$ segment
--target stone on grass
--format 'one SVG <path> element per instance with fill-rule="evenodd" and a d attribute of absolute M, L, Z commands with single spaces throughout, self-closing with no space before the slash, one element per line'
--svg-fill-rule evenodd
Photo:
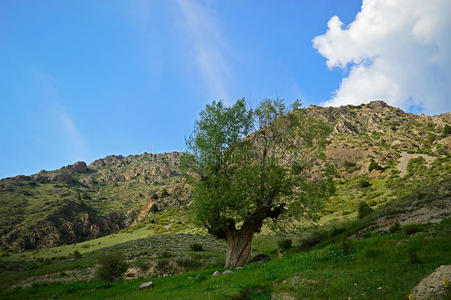
<path fill-rule="evenodd" d="M 264 254 L 260 254 L 251 259 L 250 263 L 261 262 L 266 262 L 270 260 L 271 259 L 269 255 Z"/>
<path fill-rule="evenodd" d="M 215 271 L 212 275 L 212 276 L 216 276 L 221 275 L 221 272 L 219 271 Z"/>
<path fill-rule="evenodd" d="M 230 270 L 226 270 L 222 273 L 225 274 L 229 274 L 234 272 Z"/>
<path fill-rule="evenodd" d="M 148 281 L 150 282 L 146 282 L 140 285 L 139 287 L 140 291 L 141 289 L 145 289 L 151 287 L 153 287 L 154 286 L 152 281 Z"/>

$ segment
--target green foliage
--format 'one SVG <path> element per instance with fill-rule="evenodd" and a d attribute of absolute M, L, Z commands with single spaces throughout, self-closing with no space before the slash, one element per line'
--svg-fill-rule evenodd
<path fill-rule="evenodd" d="M 444 135 L 448 135 L 451 134 L 451 126 L 448 124 L 446 124 L 443 129 L 443 133 Z"/>
<path fill-rule="evenodd" d="M 152 200 L 158 200 L 158 198 L 159 198 L 157 193 L 153 193 L 151 197 Z"/>
<path fill-rule="evenodd" d="M 369 215 L 373 212 L 373 210 L 366 202 L 362 201 L 359 203 L 358 212 L 358 218 L 361 219 Z"/>
<path fill-rule="evenodd" d="M 343 164 L 344 167 L 347 168 L 352 168 L 356 166 L 356 163 L 348 161 L 349 160 L 345 160 Z"/>
<path fill-rule="evenodd" d="M 279 248 L 286 250 L 290 249 L 292 246 L 292 240 L 290 239 L 283 239 L 279 241 L 278 240 L 278 244 Z"/>
<path fill-rule="evenodd" d="M 121 253 L 118 252 L 114 253 L 106 254 L 100 257 L 99 262 L 100 265 L 96 272 L 96 276 L 99 280 L 111 282 L 122 278 L 123 274 L 127 271 L 128 265 L 125 261 L 124 257 Z"/>
<path fill-rule="evenodd" d="M 371 159 L 370 163 L 368 167 L 368 171 L 371 172 L 373 170 L 379 170 L 382 168 L 373 160 L 375 159 Z"/>
<path fill-rule="evenodd" d="M 325 175 L 323 180 L 309 181 L 305 174 L 320 160 L 321 148 L 325 143 L 325 138 L 331 130 L 321 122 L 308 118 L 301 109 L 290 114 L 280 99 L 262 101 L 256 109 L 248 109 L 243 98 L 230 107 L 224 106 L 222 102 L 214 102 L 200 113 L 200 120 L 196 121 L 193 132 L 187 140 L 187 145 L 190 155 L 186 162 L 202 179 L 195 183 L 192 193 L 194 218 L 198 224 L 205 226 L 209 232 L 219 238 L 224 238 L 227 230 L 235 230 L 236 223 L 244 226 L 254 226 L 253 230 L 258 232 L 265 218 L 277 219 L 287 206 L 292 206 L 291 212 L 295 213 L 298 204 L 310 205 L 310 211 L 317 207 L 320 201 L 333 192 L 333 182 Z M 304 149 L 308 154 L 316 153 L 314 157 L 303 154 Z M 292 165 L 285 165 L 283 161 L 292 161 Z M 317 151 L 306 151 L 316 149 Z"/>
<path fill-rule="evenodd" d="M 401 230 L 401 226 L 399 222 L 395 222 L 394 224 L 390 226 L 389 231 L 391 233 L 395 233 L 400 231 Z"/>
<path fill-rule="evenodd" d="M 77 250 L 75 250 L 73 254 L 74 258 L 78 259 L 82 257 L 82 254 Z"/>
<path fill-rule="evenodd" d="M 417 224 L 414 223 L 410 224 L 404 225 L 402 229 L 404 234 L 409 235 L 419 232 L 422 229 L 420 224 Z"/>
<path fill-rule="evenodd" d="M 198 243 L 194 243 L 190 244 L 190 249 L 193 251 L 203 251 L 203 247 L 202 244 Z"/>
<path fill-rule="evenodd" d="M 151 212 L 155 213 L 159 211 L 158 206 L 154 203 L 153 203 L 150 209 Z"/>
<path fill-rule="evenodd" d="M 329 234 L 325 231 L 323 231 L 317 230 L 310 233 L 299 241 L 299 248 L 301 251 L 305 251 L 310 249 L 314 246 L 327 239 Z"/>
<path fill-rule="evenodd" d="M 170 195 L 167 189 L 165 187 L 161 192 L 161 196 L 162 198 L 167 197 Z"/>
<path fill-rule="evenodd" d="M 425 160 L 423 157 L 419 156 L 420 157 L 412 158 L 408 161 L 407 168 L 408 174 L 411 176 L 418 175 L 423 172 L 427 169 Z"/>
<path fill-rule="evenodd" d="M 418 247 L 413 245 L 411 246 L 409 246 L 406 251 L 409 261 L 412 264 L 418 264 L 422 262 L 418 254 Z"/>
<path fill-rule="evenodd" d="M 363 179 L 359 181 L 359 186 L 363 188 L 365 188 L 371 186 L 371 185 L 368 180 L 364 179 Z"/>

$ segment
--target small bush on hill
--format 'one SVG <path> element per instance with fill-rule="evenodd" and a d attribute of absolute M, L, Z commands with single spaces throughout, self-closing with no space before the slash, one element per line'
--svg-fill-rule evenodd
<path fill-rule="evenodd" d="M 349 160 L 345 160 L 345 162 L 343 164 L 344 167 L 347 168 L 351 168 L 356 166 L 356 163 L 348 161 Z"/>
<path fill-rule="evenodd" d="M 153 204 L 152 205 L 150 209 L 151 212 L 155 213 L 159 211 L 158 207 L 155 203 Z"/>
<path fill-rule="evenodd" d="M 159 198 L 157 193 L 153 193 L 151 197 L 151 199 L 155 200 L 159 200 L 157 199 Z"/>
<path fill-rule="evenodd" d="M 390 227 L 389 232 L 391 233 L 395 233 L 400 231 L 401 229 L 401 227 L 399 223 L 397 222 L 395 223 Z"/>
<path fill-rule="evenodd" d="M 443 130 L 443 133 L 446 135 L 451 134 L 451 126 L 447 124 L 446 124 Z"/>
<path fill-rule="evenodd" d="M 124 256 L 120 253 L 110 253 L 100 257 L 99 262 L 100 266 L 97 270 L 96 275 L 97 279 L 104 281 L 108 281 L 111 282 L 122 278 L 123 274 L 127 271 L 128 265 L 125 261 Z"/>
<path fill-rule="evenodd" d="M 290 239 L 285 239 L 278 241 L 278 244 L 279 248 L 284 249 L 286 250 L 291 248 L 292 246 L 292 240 Z"/>
<path fill-rule="evenodd" d="M 407 255 L 411 264 L 417 264 L 421 263 L 421 260 L 418 255 L 418 247 L 414 246 L 409 246 L 407 249 Z"/>
<path fill-rule="evenodd" d="M 190 245 L 190 249 L 193 251 L 198 251 L 196 252 L 203 251 L 203 246 L 201 244 L 197 243 L 193 243 L 191 244 Z"/>
<path fill-rule="evenodd" d="M 373 160 L 375 159 L 371 159 L 368 169 L 369 173 L 370 172 L 373 170 L 379 170 L 382 168 Z"/>
<path fill-rule="evenodd" d="M 161 193 L 161 197 L 165 197 L 169 196 L 169 193 L 166 188 L 164 188 Z"/>
<path fill-rule="evenodd" d="M 78 259 L 82 257 L 82 254 L 77 250 L 75 250 L 73 254 L 74 258 Z"/>
<path fill-rule="evenodd" d="M 363 201 L 359 203 L 358 212 L 358 218 L 361 219 L 369 215 L 373 212 L 373 209 L 365 202 Z"/>
<path fill-rule="evenodd" d="M 369 187 L 371 185 L 368 180 L 363 179 L 363 181 L 362 179 L 359 183 L 359 186 L 363 188 Z"/>
<path fill-rule="evenodd" d="M 313 231 L 308 235 L 300 240 L 299 244 L 299 248 L 301 251 L 305 251 L 310 249 L 317 244 L 328 238 L 328 233 L 323 231 Z"/>
<path fill-rule="evenodd" d="M 419 224 L 408 224 L 404 226 L 403 227 L 403 233 L 409 235 L 413 234 L 417 232 L 421 231 L 421 225 Z"/>
<path fill-rule="evenodd" d="M 333 227 L 330 232 L 330 236 L 333 237 L 334 237 L 346 231 L 346 227 L 344 226 L 335 226 L 337 227 Z"/>

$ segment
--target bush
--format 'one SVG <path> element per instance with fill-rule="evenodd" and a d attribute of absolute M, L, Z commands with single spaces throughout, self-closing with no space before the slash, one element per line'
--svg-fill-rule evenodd
<path fill-rule="evenodd" d="M 161 193 L 161 197 L 165 197 L 169 196 L 169 194 L 166 188 L 164 188 Z"/>
<path fill-rule="evenodd" d="M 358 212 L 358 218 L 361 219 L 369 215 L 373 212 L 373 209 L 365 202 L 363 201 L 359 203 Z"/>
<path fill-rule="evenodd" d="M 333 227 L 330 232 L 330 236 L 333 237 L 334 237 L 346 231 L 346 227 L 342 226 L 338 227 Z"/>
<path fill-rule="evenodd" d="M 443 133 L 446 135 L 451 134 L 451 126 L 447 124 L 446 124 L 443 130 Z"/>
<path fill-rule="evenodd" d="M 196 252 L 203 251 L 203 246 L 201 244 L 197 243 L 193 243 L 191 244 L 190 245 L 190 249 L 193 251 L 198 251 Z"/>
<path fill-rule="evenodd" d="M 410 235 L 415 233 L 421 231 L 421 226 L 418 224 L 408 224 L 404 226 L 403 227 L 403 233 L 407 235 Z"/>
<path fill-rule="evenodd" d="M 418 255 L 418 248 L 415 246 L 411 246 L 407 248 L 407 255 L 411 264 L 417 264 L 421 263 L 421 260 Z"/>
<path fill-rule="evenodd" d="M 351 162 L 347 160 L 345 160 L 343 166 L 346 168 L 351 168 L 356 166 L 356 163 Z"/>
<path fill-rule="evenodd" d="M 150 209 L 151 212 L 155 213 L 159 211 L 158 207 L 155 203 L 153 204 L 152 205 Z"/>
<path fill-rule="evenodd" d="M 328 238 L 328 236 L 327 232 L 321 231 L 313 231 L 308 235 L 304 238 L 300 240 L 299 244 L 299 248 L 301 251 L 305 251 L 310 249 L 317 244 L 324 240 Z"/>
<path fill-rule="evenodd" d="M 347 238 L 343 238 L 338 245 L 338 249 L 345 255 L 346 255 L 350 254 L 353 247 L 352 241 L 349 239 Z"/>
<path fill-rule="evenodd" d="M 77 250 L 75 250 L 73 254 L 74 258 L 78 259 L 82 257 L 82 254 Z"/>
<path fill-rule="evenodd" d="M 158 197 L 157 193 L 153 193 L 151 197 L 151 199 L 156 200 L 158 200 L 159 197 Z"/>
<path fill-rule="evenodd" d="M 401 229 L 401 227 L 399 223 L 397 222 L 395 223 L 390 227 L 389 232 L 391 233 L 395 233 L 400 231 Z"/>
<path fill-rule="evenodd" d="M 111 282 L 122 278 L 123 274 L 127 271 L 128 265 L 125 261 L 124 256 L 120 253 L 110 253 L 100 257 L 99 261 L 100 267 L 97 269 L 96 276 L 99 280 Z"/>
<path fill-rule="evenodd" d="M 370 172 L 373 170 L 379 170 L 382 168 L 373 160 L 375 159 L 371 159 L 368 169 L 369 173 Z"/>
<path fill-rule="evenodd" d="M 160 252 L 159 257 L 162 258 L 169 258 L 173 256 L 174 255 L 170 252 L 166 250 L 162 250 L 164 251 Z"/>
<path fill-rule="evenodd" d="M 279 241 L 278 240 L 278 244 L 279 248 L 286 250 L 291 248 L 292 246 L 292 240 L 290 239 L 284 239 Z"/>
<path fill-rule="evenodd" d="M 359 182 L 359 186 L 363 188 L 369 187 L 371 185 L 368 180 L 363 179 Z"/>

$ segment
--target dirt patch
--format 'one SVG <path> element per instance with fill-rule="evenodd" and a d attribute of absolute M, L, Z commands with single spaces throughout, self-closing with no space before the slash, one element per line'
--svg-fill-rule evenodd
<path fill-rule="evenodd" d="M 397 168 L 400 172 L 400 177 L 404 177 L 407 173 L 407 167 L 409 160 L 413 158 L 422 157 L 426 161 L 428 169 L 429 168 L 436 157 L 431 156 L 424 154 L 410 154 L 406 152 L 401 152 L 401 157 L 397 166 Z"/>
<path fill-rule="evenodd" d="M 451 279 L 451 265 L 443 265 L 438 267 L 435 271 L 421 281 L 411 292 L 415 300 L 438 299 L 446 299 L 444 297 L 451 295 L 451 287 L 449 282 Z M 448 280 L 448 286 L 444 285 L 447 278 Z"/>

